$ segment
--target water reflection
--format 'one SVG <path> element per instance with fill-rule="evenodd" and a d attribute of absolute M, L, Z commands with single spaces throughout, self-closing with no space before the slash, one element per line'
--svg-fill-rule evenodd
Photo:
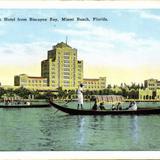
<path fill-rule="evenodd" d="M 131 137 L 134 143 L 138 144 L 139 135 L 138 132 L 138 116 L 134 115 L 135 116 L 130 116 L 130 126 L 131 126 L 130 128 L 131 130 L 130 129 Z"/>
<path fill-rule="evenodd" d="M 85 117 L 83 116 L 77 116 L 77 121 L 78 131 L 77 136 L 78 134 L 77 139 L 78 144 L 82 145 L 84 143 L 85 137 L 85 128 L 84 130 L 85 126 L 84 128 L 85 124 Z"/>

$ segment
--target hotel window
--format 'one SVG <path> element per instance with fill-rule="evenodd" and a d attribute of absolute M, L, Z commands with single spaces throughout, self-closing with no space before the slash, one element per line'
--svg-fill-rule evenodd
<path fill-rule="evenodd" d="M 68 68 L 64 68 L 64 71 L 70 71 L 70 69 Z"/>
<path fill-rule="evenodd" d="M 64 56 L 64 60 L 67 60 L 71 58 L 68 56 Z"/>
<path fill-rule="evenodd" d="M 71 54 L 68 52 L 64 52 L 64 56 L 69 55 Z"/>
<path fill-rule="evenodd" d="M 69 63 L 69 60 L 64 60 L 64 63 Z"/>
<path fill-rule="evenodd" d="M 64 79 L 69 79 L 69 76 L 64 76 Z"/>
<path fill-rule="evenodd" d="M 47 80 L 43 80 L 43 83 L 47 83 Z"/>
<path fill-rule="evenodd" d="M 65 84 L 64 83 L 64 87 L 69 87 L 69 85 Z"/>
<path fill-rule="evenodd" d="M 64 72 L 64 75 L 70 75 L 70 73 L 68 72 Z"/>
<path fill-rule="evenodd" d="M 63 83 L 69 83 L 69 81 L 63 81 Z"/>
<path fill-rule="evenodd" d="M 70 65 L 68 64 L 64 64 L 64 67 L 70 67 Z"/>

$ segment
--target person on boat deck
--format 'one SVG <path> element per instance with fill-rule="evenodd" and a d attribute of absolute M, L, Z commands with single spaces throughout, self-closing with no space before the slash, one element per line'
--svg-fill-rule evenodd
<path fill-rule="evenodd" d="M 80 84 L 80 85 L 77 92 L 78 100 L 78 104 L 77 108 L 78 110 L 80 105 L 82 110 L 83 108 L 83 84 Z"/>
<path fill-rule="evenodd" d="M 133 102 L 131 102 L 129 106 L 128 110 L 137 110 L 137 105 L 135 101 Z"/>
<path fill-rule="evenodd" d="M 120 101 L 117 105 L 117 110 L 122 110 L 122 107 Z"/>
<path fill-rule="evenodd" d="M 100 110 L 105 110 L 104 103 L 105 102 L 101 102 L 99 106 Z"/>
<path fill-rule="evenodd" d="M 98 108 L 97 102 L 96 99 L 92 108 L 92 110 L 97 110 Z"/>

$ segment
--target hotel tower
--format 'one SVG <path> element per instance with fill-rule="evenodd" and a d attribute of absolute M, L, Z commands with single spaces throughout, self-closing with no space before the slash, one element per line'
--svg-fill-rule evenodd
<path fill-rule="evenodd" d="M 47 60 L 43 60 L 41 63 L 41 76 L 47 78 L 48 82 L 48 86 L 55 88 L 62 87 L 63 91 L 64 89 L 68 90 L 77 89 L 79 85 L 79 84 L 83 82 L 83 61 L 81 61 L 77 60 L 77 49 L 73 48 L 66 43 L 62 42 L 54 46 L 53 46 L 52 50 L 49 50 L 48 53 Z"/>

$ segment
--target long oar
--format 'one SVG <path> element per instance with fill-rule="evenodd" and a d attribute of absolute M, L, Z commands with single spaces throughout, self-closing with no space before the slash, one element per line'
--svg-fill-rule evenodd
<path fill-rule="evenodd" d="M 67 101 L 64 105 L 65 105 L 71 102 L 73 100 L 71 99 Z"/>
<path fill-rule="evenodd" d="M 72 99 L 68 101 L 64 104 L 62 105 L 65 105 L 72 101 Z M 56 114 L 59 110 L 58 109 L 52 114 Z"/>
<path fill-rule="evenodd" d="M 56 114 L 59 110 L 58 109 L 52 114 Z"/>

